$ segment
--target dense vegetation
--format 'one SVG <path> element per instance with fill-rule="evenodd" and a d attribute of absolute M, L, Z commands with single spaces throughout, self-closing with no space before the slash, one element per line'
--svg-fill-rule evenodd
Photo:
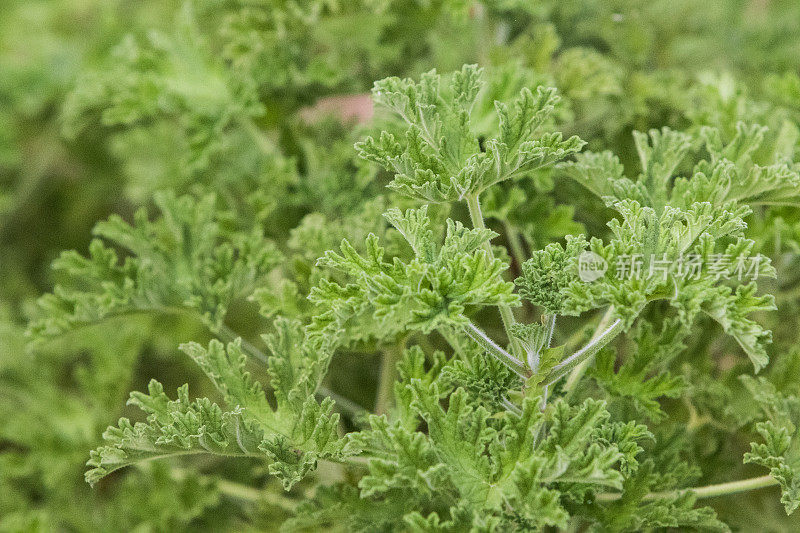
<path fill-rule="evenodd" d="M 800 487 L 800 4 L 789 0 L 518 1 L 514 0 L 184 1 L 6 0 L 0 20 L 0 531 L 392 531 L 797 531 Z"/>

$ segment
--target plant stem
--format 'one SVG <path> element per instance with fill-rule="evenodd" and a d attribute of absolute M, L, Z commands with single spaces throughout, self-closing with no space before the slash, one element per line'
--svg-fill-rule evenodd
<path fill-rule="evenodd" d="M 565 383 L 564 388 L 565 399 L 568 399 L 574 391 L 577 383 L 585 372 L 590 360 L 587 358 L 572 370 Z M 607 327 L 613 315 L 614 309 L 613 305 L 606 310 L 590 340 L 590 342 L 594 341 Z"/>
<path fill-rule="evenodd" d="M 469 337 L 483 348 L 490 354 L 518 375 L 524 379 L 526 377 L 525 370 L 525 365 L 522 361 L 506 351 L 498 345 L 487 335 L 474 324 L 470 323 L 465 328 L 465 332 Z"/>
<path fill-rule="evenodd" d="M 518 406 L 514 405 L 511 401 L 504 397 L 501 400 L 502 403 L 507 410 L 514 413 L 518 415 L 522 413 L 522 411 Z"/>
<path fill-rule="evenodd" d="M 556 321 L 557 315 L 553 314 L 546 319 L 547 325 L 547 335 L 545 343 L 545 348 L 550 348 L 552 343 L 552 339 L 555 328 Z"/>
<path fill-rule="evenodd" d="M 777 485 L 778 481 L 773 478 L 769 475 L 759 477 L 699 487 L 669 491 L 650 493 L 644 496 L 644 500 L 652 500 L 675 496 L 685 492 L 691 492 L 698 498 L 709 498 L 733 494 Z M 621 499 L 622 494 L 616 493 L 601 493 L 596 496 L 596 501 L 609 502 Z"/>
<path fill-rule="evenodd" d="M 269 156 L 276 154 L 276 143 L 260 128 L 254 122 L 251 117 L 241 117 L 238 122 L 244 130 L 248 133 L 256 145 L 263 154 Z"/>
<path fill-rule="evenodd" d="M 519 231 L 512 225 L 505 222 L 504 227 L 506 231 L 506 237 L 510 245 L 512 256 L 517 265 L 520 270 L 525 260 L 525 253 Z"/>
<path fill-rule="evenodd" d="M 511 327 L 515 322 L 514 316 L 510 306 L 503 304 L 499 304 L 498 307 L 509 344 L 514 355 L 519 359 L 523 352 L 521 347 L 511 334 Z M 477 193 L 465 196 L 472 224 L 475 229 L 486 229 Z M 486 240 L 482 245 L 490 258 L 494 258 L 491 244 Z"/>
<path fill-rule="evenodd" d="M 282 508 L 288 511 L 293 512 L 298 504 L 298 502 L 282 495 L 271 492 L 267 490 L 263 490 L 232 481 L 201 475 L 202 478 L 212 479 L 216 486 L 223 495 L 243 501 L 254 502 L 264 501 Z M 170 470 L 172 475 L 176 480 L 182 480 L 189 474 L 188 470 L 182 468 L 174 467 Z"/>
<path fill-rule="evenodd" d="M 335 402 L 334 407 L 337 408 L 348 415 L 354 422 L 369 415 L 369 411 L 357 403 L 331 390 L 327 387 L 321 384 L 317 389 L 316 396 L 321 397 L 329 397 Z"/>
<path fill-rule="evenodd" d="M 567 358 L 553 368 L 543 381 L 546 385 L 551 385 L 575 369 L 583 363 L 587 361 L 603 348 L 621 332 L 623 328 L 623 323 L 621 319 L 618 319 L 601 333 L 595 336 L 591 342 L 584 347 Z"/>
<path fill-rule="evenodd" d="M 268 356 L 255 345 L 236 332 L 224 323 L 219 330 L 219 336 L 223 338 L 226 342 L 232 342 L 238 338 L 241 344 L 241 347 L 245 352 L 263 362 L 267 362 Z"/>
<path fill-rule="evenodd" d="M 397 377 L 397 364 L 402 356 L 405 344 L 405 339 L 399 343 L 383 350 L 380 374 L 375 404 L 375 410 L 378 415 L 385 414 L 392 405 L 394 397 L 394 387 Z"/>

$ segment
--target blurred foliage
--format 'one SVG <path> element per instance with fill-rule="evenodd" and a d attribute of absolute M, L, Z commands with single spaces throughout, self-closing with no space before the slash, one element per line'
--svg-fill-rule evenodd
<path fill-rule="evenodd" d="M 678 312 L 659 302 L 642 311 L 637 326 L 602 351 L 577 388 L 540 415 L 532 398 L 498 397 L 518 380 L 457 330 L 471 319 L 496 340 L 505 336 L 494 306 L 517 305 L 510 282 L 521 275 L 529 299 L 511 311 L 533 325 L 509 338 L 508 350 L 539 342 L 538 310 L 554 311 L 551 289 L 563 276 L 538 277 L 543 265 L 568 267 L 561 252 L 580 233 L 606 240 L 609 261 L 648 224 L 610 201 L 603 183 L 647 173 L 640 132 L 667 127 L 689 139 L 661 185 L 681 203 L 678 181 L 696 167 L 708 172 L 724 148 L 740 142 L 743 123 L 759 134 L 733 161 L 744 177 L 756 167 L 787 169 L 778 186 L 796 187 L 800 141 L 800 4 L 791 0 L 528 0 L 143 0 L 4 0 L 0 21 L 0 531 L 271 531 L 281 527 L 343 530 L 536 528 L 623 530 L 681 528 L 796 531 L 798 492 L 797 384 L 800 380 L 800 215 L 789 191 L 774 202 L 747 202 L 731 235 L 770 259 L 776 278 L 760 280 L 761 292 L 775 296 L 776 313 L 763 301 L 747 301 L 753 322 L 731 300 L 695 287 Z M 376 83 L 376 101 L 406 113 L 396 102 L 432 69 L 462 72 L 462 64 L 479 64 L 485 83 L 468 104 L 444 92 L 421 102 L 412 121 L 378 108 L 373 121 L 356 121 L 314 110 L 334 96 L 365 96 Z M 547 461 L 562 442 L 554 434 L 512 457 L 496 448 L 524 434 L 503 402 L 515 402 L 531 426 L 569 427 L 572 419 L 585 420 L 563 472 L 596 474 L 599 486 L 624 491 L 625 498 L 602 506 L 592 490 L 566 480 L 544 483 L 514 465 Z M 443 474 L 458 467 L 484 474 L 491 461 L 491 476 L 517 476 L 519 486 L 501 493 L 523 511 L 513 516 L 464 506 L 482 489 Z M 701 501 L 687 494 L 646 503 L 645 493 L 761 476 L 770 472 L 782 486 Z M 246 424 L 253 441 L 242 458 L 184 453 L 206 445 L 181 439 L 197 419 L 218 423 L 213 452 L 238 444 L 232 422 Z M 94 456 L 94 468 L 122 466 L 130 442 L 182 456 L 147 462 L 84 482 L 85 465 L 109 425 L 119 429 Z M 517 141 L 551 135 L 545 155 L 514 176 L 486 178 L 487 153 L 528 157 L 532 146 Z M 463 149 L 456 156 L 413 138 L 440 97 L 453 103 L 437 117 Z M 653 296 L 646 287 L 607 287 L 616 299 L 574 294 L 572 313 Z M 563 317 L 551 333 L 559 346 L 587 342 L 598 316 L 586 321 Z M 389 171 L 360 158 L 353 144 L 384 135 L 404 141 L 367 153 Z M 404 452 L 402 464 L 341 462 L 370 448 L 385 454 Z M 470 229 L 464 193 L 480 195 L 488 229 Z M 513 139 L 508 124 L 525 124 L 525 111 L 545 107 L 540 123 Z M 567 166 L 552 166 L 580 145 L 560 146 L 575 135 L 592 151 Z M 533 101 L 538 86 L 557 88 L 558 98 Z M 593 176 L 593 165 L 607 150 L 616 159 Z M 450 164 L 465 170 L 462 182 L 449 182 Z M 717 313 L 693 313 L 710 302 L 718 305 Z M 631 234 L 606 222 L 621 216 Z M 392 302 L 398 286 L 414 298 Z M 415 211 L 420 198 L 442 203 Z M 736 339 L 761 367 L 759 377 Z M 438 402 L 458 387 L 444 410 Z"/>

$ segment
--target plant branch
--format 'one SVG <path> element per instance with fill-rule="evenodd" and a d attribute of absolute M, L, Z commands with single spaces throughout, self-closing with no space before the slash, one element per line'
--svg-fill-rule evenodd
<path fill-rule="evenodd" d="M 547 335 L 545 343 L 545 348 L 550 348 L 552 343 L 552 338 L 555 328 L 556 321 L 557 315 L 553 314 L 548 317 L 547 322 Z"/>
<path fill-rule="evenodd" d="M 198 474 L 199 476 L 213 481 L 217 488 L 223 495 L 239 500 L 251 502 L 256 502 L 263 501 L 282 508 L 293 513 L 299 502 L 279 494 L 266 490 L 260 489 L 239 483 L 214 477 Z M 187 477 L 190 473 L 189 471 L 178 467 L 171 468 L 171 476 L 177 480 L 182 480 Z"/>
<path fill-rule="evenodd" d="M 268 358 L 267 354 L 260 349 L 255 345 L 230 328 L 228 325 L 223 324 L 219 331 L 219 335 L 224 338 L 228 343 L 238 338 L 240 341 L 242 349 L 250 355 L 265 363 L 267 362 Z"/>
<path fill-rule="evenodd" d="M 573 393 L 578 382 L 585 372 L 590 360 L 587 358 L 575 367 L 570 373 L 565 383 L 564 387 L 565 399 L 568 399 Z M 595 340 L 608 326 L 614 313 L 614 306 L 612 305 L 606 310 L 590 340 L 590 342 Z"/>
<path fill-rule="evenodd" d="M 385 348 L 382 353 L 382 359 L 378 387 L 376 395 L 375 410 L 378 415 L 385 414 L 392 405 L 394 396 L 394 386 L 397 379 L 397 363 L 401 359 L 405 345 L 405 338 L 398 344 Z"/>
<path fill-rule="evenodd" d="M 764 488 L 776 485 L 779 482 L 769 475 L 718 484 L 668 491 L 649 493 L 644 496 L 644 500 L 653 500 L 676 496 L 686 492 L 691 492 L 698 498 L 709 498 L 722 496 Z M 596 496 L 596 500 L 602 502 L 607 502 L 616 501 L 622 498 L 622 494 L 616 493 L 601 493 Z"/>
<path fill-rule="evenodd" d="M 498 345 L 487 335 L 475 325 L 470 322 L 465 328 L 465 332 L 469 337 L 502 363 L 523 379 L 527 378 L 525 365 L 522 361 L 506 351 Z"/>
<path fill-rule="evenodd" d="M 506 231 L 506 237 L 510 246 L 512 256 L 517 265 L 517 269 L 521 269 L 525 260 L 525 253 L 524 248 L 520 234 L 516 227 L 507 222 L 503 224 Z"/>
<path fill-rule="evenodd" d="M 511 327 L 515 322 L 512 310 L 508 305 L 502 304 L 498 306 L 506 335 L 513 353 L 519 359 L 523 352 L 522 348 L 516 340 L 511 334 Z M 474 228 L 479 229 L 486 229 L 477 193 L 465 196 L 469 212 L 471 221 Z M 483 243 L 483 247 L 490 258 L 494 257 L 493 251 L 490 243 L 487 241 Z"/>
<path fill-rule="evenodd" d="M 246 133 L 248 133 L 255 144 L 264 155 L 269 156 L 275 155 L 276 151 L 276 143 L 260 128 L 256 124 L 251 117 L 239 117 L 239 123 Z"/>
<path fill-rule="evenodd" d="M 547 385 L 551 385 L 575 369 L 581 364 L 587 361 L 603 348 L 621 332 L 623 328 L 623 323 L 621 319 L 617 319 L 606 329 L 600 334 L 595 336 L 591 342 L 584 347 L 567 358 L 553 368 L 543 381 Z"/>

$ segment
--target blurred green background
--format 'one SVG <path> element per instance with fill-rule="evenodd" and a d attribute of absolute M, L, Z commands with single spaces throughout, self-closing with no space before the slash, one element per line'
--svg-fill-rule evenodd
<path fill-rule="evenodd" d="M 800 4 L 791 0 L 590 0 L 542 1 L 396 0 L 329 1 L 145 0 L 4 0 L 0 9 L 0 531 L 123 531 L 273 529 L 291 507 L 258 464 L 211 464 L 202 475 L 154 464 L 90 489 L 83 480 L 84 463 L 105 427 L 127 412 L 124 403 L 129 390 L 141 390 L 155 376 L 170 390 L 186 381 L 203 391 L 196 369 L 177 354 L 178 342 L 210 338 L 202 323 L 192 318 L 143 314 L 95 325 L 30 346 L 25 330 L 38 298 L 62 280 L 49 266 L 63 249 L 87 253 L 94 224 L 115 212 L 128 221 L 138 207 L 154 211 L 153 194 L 166 190 L 197 196 L 213 191 L 242 216 L 234 224 L 259 225 L 292 257 L 294 270 L 312 269 L 315 253 L 293 249 L 293 240 L 327 223 L 341 226 L 318 240 L 320 253 L 343 237 L 369 227 L 354 221 L 380 211 L 385 179 L 354 160 L 352 144 L 367 126 L 330 120 L 308 126 L 301 111 L 330 96 L 367 94 L 374 80 L 392 75 L 415 76 L 434 67 L 445 73 L 471 61 L 509 73 L 519 68 L 537 80 L 555 84 L 565 97 L 561 128 L 589 140 L 591 149 L 609 149 L 632 157 L 631 129 L 704 123 L 727 125 L 742 114 L 796 122 L 800 108 Z M 792 531 L 775 508 L 775 495 L 754 494 L 746 505 L 719 509 L 724 518 L 747 525 L 748 514 L 764 508 L 763 530 Z M 375 376 L 350 372 L 351 360 L 342 358 L 330 379 L 337 390 L 352 390 L 351 399 L 371 409 L 372 392 L 359 392 L 362 382 Z M 255 476 L 274 496 L 246 506 L 226 493 L 214 475 L 250 483 Z M 227 322 L 254 339 L 264 324 L 245 298 L 232 307 Z M 542 245 L 570 230 L 570 212 L 559 211 L 564 233 L 527 235 L 530 244 Z M 790 216 L 783 247 L 796 240 Z M 599 228 L 603 221 L 584 217 L 583 224 Z M 794 333 L 778 329 L 776 338 Z"/>

